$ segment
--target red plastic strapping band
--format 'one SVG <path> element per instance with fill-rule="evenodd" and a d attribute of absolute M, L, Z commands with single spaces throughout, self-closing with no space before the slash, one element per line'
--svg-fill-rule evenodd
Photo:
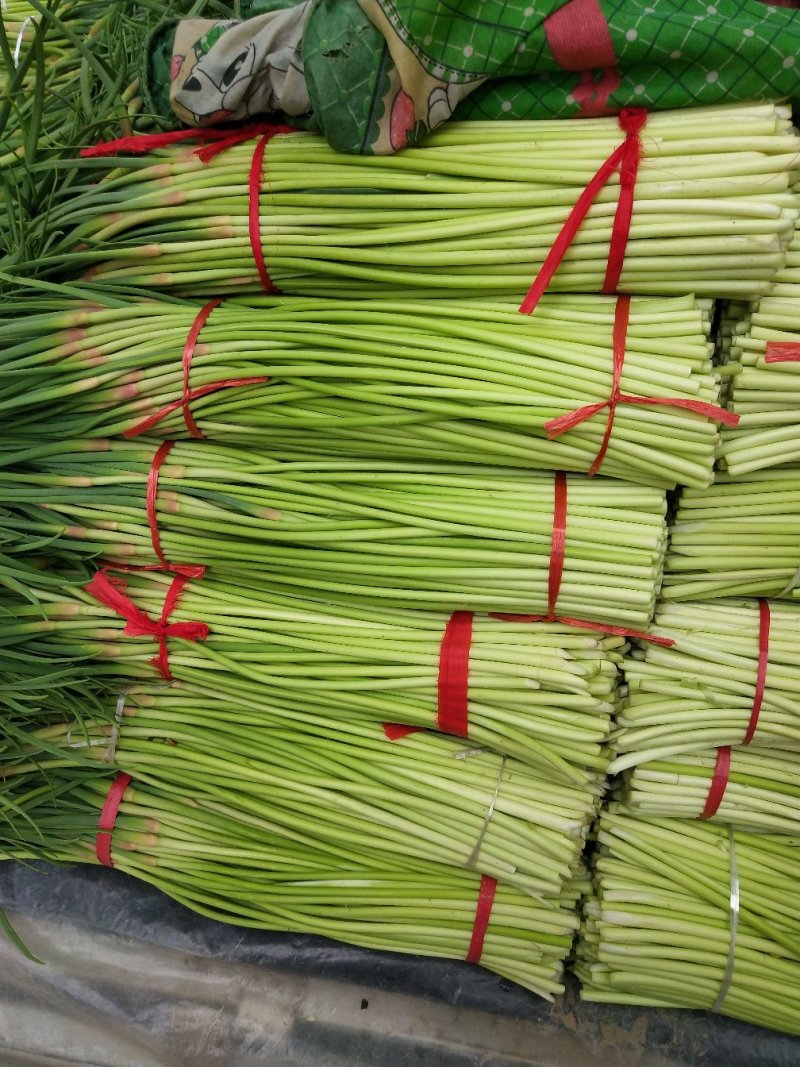
<path fill-rule="evenodd" d="M 227 388 L 264 384 L 269 380 L 267 376 L 220 380 L 192 390 L 190 386 L 190 370 L 199 336 L 213 311 L 222 304 L 225 298 L 217 298 L 206 303 L 195 317 L 185 343 L 182 356 L 183 378 L 183 393 L 181 398 L 165 406 L 158 411 L 139 422 L 123 433 L 124 437 L 130 439 L 147 432 L 178 408 L 182 408 L 184 421 L 189 433 L 196 438 L 202 438 L 206 436 L 198 427 L 192 414 L 190 405 L 193 400 Z"/>
<path fill-rule="evenodd" d="M 800 362 L 800 342 L 768 342 L 766 348 L 765 363 Z"/>
<path fill-rule="evenodd" d="M 549 440 L 553 440 L 604 410 L 608 409 L 607 423 L 601 445 L 588 473 L 592 476 L 598 473 L 605 459 L 612 435 L 617 406 L 621 404 L 668 406 L 688 410 L 731 427 L 738 425 L 741 417 L 721 407 L 707 402 L 681 398 L 650 398 L 621 393 L 620 385 L 626 352 L 627 336 L 630 312 L 630 296 L 621 296 L 616 301 L 613 331 L 613 371 L 611 395 L 607 401 L 586 405 L 550 420 L 544 426 Z"/>
<path fill-rule="evenodd" d="M 763 702 L 769 658 L 769 645 L 771 614 L 767 599 L 759 599 L 759 650 L 756 685 L 750 720 L 742 745 L 749 745 L 753 739 L 757 728 Z"/>
<path fill-rule="evenodd" d="M 132 780 L 132 776 L 124 772 L 119 772 L 111 785 L 107 794 L 100 814 L 95 844 L 95 851 L 98 861 L 106 867 L 113 867 L 111 855 L 111 847 L 112 837 L 119 809 L 126 790 Z"/>
<path fill-rule="evenodd" d="M 167 681 L 173 680 L 169 665 L 167 639 L 171 636 L 191 641 L 206 640 L 210 631 L 208 624 L 197 622 L 170 623 L 169 618 L 176 607 L 189 577 L 179 574 L 175 576 L 168 590 L 159 620 L 155 621 L 135 605 L 125 593 L 125 583 L 120 579 L 112 579 L 106 570 L 100 570 L 84 588 L 91 596 L 126 620 L 123 636 L 149 636 L 159 643 L 159 654 L 150 661 Z"/>
<path fill-rule="evenodd" d="M 548 575 L 548 601 L 546 621 L 552 622 L 556 620 L 557 603 L 560 592 L 564 568 L 568 502 L 568 485 L 565 471 L 556 471 L 554 477 L 554 502 L 550 557 Z"/>
<path fill-rule="evenodd" d="M 261 178 L 264 158 L 266 147 L 273 134 L 264 134 L 258 142 L 254 151 L 250 169 L 249 184 L 249 209 L 248 213 L 249 235 L 253 255 L 257 268 L 262 287 L 266 293 L 272 294 L 280 292 L 272 281 L 268 272 L 264 257 L 261 239 L 260 224 L 260 206 Z"/>
<path fill-rule="evenodd" d="M 148 476 L 146 498 L 146 510 L 148 523 L 153 549 L 163 569 L 169 572 L 172 568 L 163 553 L 157 519 L 157 502 L 159 475 L 161 467 L 174 446 L 174 442 L 168 441 L 160 445 L 152 461 Z"/>
<path fill-rule="evenodd" d="M 272 136 L 297 132 L 292 126 L 260 122 L 226 129 L 211 127 L 189 128 L 161 133 L 136 135 L 99 143 L 81 150 L 79 155 L 84 158 L 106 157 L 126 153 L 137 155 L 156 149 L 187 141 L 196 140 L 204 143 L 194 151 L 202 162 L 208 163 L 224 150 L 259 136 Z"/>
<path fill-rule="evenodd" d="M 624 259 L 632 217 L 635 185 L 641 154 L 640 132 L 647 120 L 647 110 L 642 108 L 623 108 L 618 117 L 619 125 L 626 135 L 625 139 L 601 166 L 580 195 L 545 260 L 536 278 L 519 308 L 521 313 L 530 314 L 536 307 L 570 246 L 595 199 L 614 173 L 620 173 L 620 193 L 612 229 L 607 268 L 602 291 L 609 293 L 617 289 Z"/>
<path fill-rule="evenodd" d="M 731 759 L 731 746 L 718 747 L 713 777 L 704 808 L 699 818 L 705 820 L 710 819 L 716 815 L 723 800 L 729 779 Z"/>
<path fill-rule="evenodd" d="M 166 441 L 161 444 L 154 455 L 148 475 L 146 498 L 146 511 L 152 546 L 159 561 L 158 567 L 141 567 L 135 565 L 116 569 L 145 570 L 162 570 L 180 575 L 186 578 L 201 578 L 205 573 L 205 565 L 175 564 L 168 561 L 163 553 L 158 525 L 157 504 L 159 477 L 162 465 L 175 445 L 175 441 Z"/>
<path fill-rule="evenodd" d="M 519 615 L 504 613 L 490 613 L 490 617 L 514 622 L 539 622 L 556 623 L 618 636 L 634 638 L 667 647 L 674 646 L 674 640 L 618 626 L 578 619 L 557 614 L 557 604 L 563 578 L 568 510 L 568 485 L 566 473 L 559 471 L 554 474 L 554 494 L 553 525 L 551 537 L 551 549 L 548 574 L 548 607 L 546 615 Z"/>
<path fill-rule="evenodd" d="M 382 725 L 385 736 L 391 741 L 395 741 L 418 732 L 423 732 L 423 727 L 412 727 L 397 723 L 391 723 L 385 722 Z"/>
<path fill-rule="evenodd" d="M 452 614 L 446 625 L 440 647 L 437 686 L 437 727 L 439 731 L 462 737 L 468 737 L 469 660 L 472 638 L 474 612 L 458 611 Z M 383 723 L 383 730 L 389 740 L 397 740 L 422 730 L 422 728 L 393 723 Z"/>
<path fill-rule="evenodd" d="M 497 887 L 497 879 L 484 874 L 481 879 L 472 934 L 468 951 L 465 958 L 468 963 L 479 963 L 482 956 L 485 938 L 489 923 Z"/>
<path fill-rule="evenodd" d="M 468 737 L 469 662 L 472 639 L 474 612 L 458 611 L 452 614 L 446 626 L 440 649 L 437 691 L 438 705 L 437 726 L 440 731 L 463 737 Z"/>

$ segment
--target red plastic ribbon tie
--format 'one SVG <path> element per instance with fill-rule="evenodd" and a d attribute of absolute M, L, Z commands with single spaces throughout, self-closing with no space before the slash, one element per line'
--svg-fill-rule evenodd
<path fill-rule="evenodd" d="M 546 615 L 519 615 L 503 613 L 490 613 L 490 617 L 506 621 L 558 623 L 564 625 L 586 629 L 611 635 L 638 639 L 666 647 L 673 647 L 674 640 L 619 626 L 568 617 L 557 613 L 557 604 L 563 577 L 568 508 L 568 484 L 565 472 L 559 471 L 554 474 L 554 498 L 553 523 L 548 578 L 548 606 Z"/>
<path fill-rule="evenodd" d="M 554 477 L 554 504 L 551 540 L 551 550 L 548 575 L 548 604 L 546 622 L 556 621 L 557 603 L 562 582 L 565 559 L 565 549 L 568 503 L 568 486 L 565 471 L 556 471 Z"/>
<path fill-rule="evenodd" d="M 264 134 L 257 143 L 252 159 L 249 178 L 249 209 L 248 213 L 249 235 L 252 250 L 262 287 L 267 294 L 274 294 L 280 292 L 272 281 L 267 269 L 264 257 L 261 239 L 260 224 L 260 207 L 261 177 L 266 147 L 273 134 Z"/>
<path fill-rule="evenodd" d="M 146 498 L 146 510 L 152 546 L 163 570 L 178 573 L 185 573 L 185 569 L 180 567 L 173 567 L 163 554 L 158 526 L 157 511 L 158 484 L 161 467 L 174 446 L 174 441 L 167 441 L 162 443 L 154 455 L 148 475 Z M 195 573 L 188 576 L 199 576 Z"/>
<path fill-rule="evenodd" d="M 650 398 L 621 393 L 620 385 L 626 352 L 627 333 L 630 313 L 630 296 L 620 296 L 616 301 L 613 334 L 613 373 L 611 395 L 607 401 L 586 405 L 548 421 L 544 425 L 549 440 L 553 440 L 607 408 L 608 416 L 604 435 L 598 452 L 588 471 L 589 476 L 597 474 L 605 459 L 612 435 L 617 406 L 622 403 L 638 405 L 675 407 L 691 411 L 731 427 L 737 426 L 741 417 L 721 407 L 707 402 L 681 398 Z"/>
<path fill-rule="evenodd" d="M 222 380 L 191 390 L 190 385 L 190 369 L 199 337 L 212 312 L 223 303 L 225 298 L 217 298 L 210 301 L 201 308 L 194 320 L 186 340 L 182 355 L 183 377 L 183 393 L 181 398 L 167 405 L 124 432 L 123 437 L 130 439 L 149 431 L 162 420 L 176 410 L 182 408 L 184 421 L 189 433 L 196 438 L 202 438 L 206 436 L 198 427 L 192 414 L 190 405 L 193 400 L 227 388 L 263 384 L 270 380 L 265 376 Z"/>
<path fill-rule="evenodd" d="M 95 844 L 95 851 L 98 861 L 106 867 L 114 867 L 111 856 L 111 843 L 118 813 L 125 792 L 132 780 L 132 776 L 124 772 L 119 772 L 112 783 L 106 796 L 99 818 Z"/>
<path fill-rule="evenodd" d="M 768 601 L 762 598 L 759 602 L 759 652 L 756 684 L 750 720 L 742 745 L 749 745 L 754 737 L 758 724 L 764 696 L 769 657 L 769 645 L 771 614 Z"/>
<path fill-rule="evenodd" d="M 438 701 L 437 727 L 440 731 L 462 737 L 468 737 L 469 662 L 472 639 L 474 613 L 467 611 L 455 611 L 447 622 L 440 648 L 437 691 Z"/>
<path fill-rule="evenodd" d="M 395 741 L 418 732 L 423 732 L 423 728 L 419 727 L 407 726 L 402 724 L 385 722 L 382 725 L 385 736 L 391 741 Z"/>
<path fill-rule="evenodd" d="M 619 125 L 626 135 L 625 139 L 600 167 L 578 198 L 519 309 L 522 314 L 530 314 L 536 307 L 569 248 L 595 199 L 614 173 L 620 173 L 620 192 L 612 229 L 607 267 L 602 291 L 608 293 L 616 291 L 621 273 L 632 219 L 635 186 L 641 154 L 641 143 L 639 135 L 647 120 L 647 111 L 643 108 L 623 108 L 618 117 Z"/>
<path fill-rule="evenodd" d="M 208 624 L 197 622 L 170 623 L 169 618 L 176 607 L 186 584 L 190 579 L 188 575 L 176 574 L 167 593 L 159 621 L 155 621 L 135 605 L 125 593 L 125 583 L 120 579 L 112 579 L 106 570 L 100 570 L 85 587 L 86 592 L 127 621 L 122 635 L 131 637 L 144 636 L 151 637 L 159 643 L 159 653 L 150 662 L 168 682 L 173 680 L 169 665 L 167 638 L 176 637 L 191 641 L 206 640 L 210 631 Z"/>
<path fill-rule="evenodd" d="M 437 687 L 437 730 L 461 737 L 468 737 L 469 664 L 474 612 L 458 611 L 452 614 L 446 625 L 440 647 Z M 413 727 L 395 723 L 383 723 L 383 729 L 387 738 L 393 741 L 421 731 L 422 727 Z"/>
<path fill-rule="evenodd" d="M 554 618 L 548 618 L 543 615 L 532 615 L 497 613 L 489 613 L 489 617 L 511 622 L 528 623 L 536 623 L 553 622 L 567 626 L 586 629 L 608 635 L 634 639 L 655 644 L 661 647 L 674 647 L 674 639 L 659 636 L 646 632 L 614 625 L 573 618 L 559 615 Z"/>
<path fill-rule="evenodd" d="M 724 797 L 729 778 L 731 761 L 731 746 L 724 746 L 717 749 L 717 754 L 713 776 L 704 808 L 699 819 L 706 820 L 713 818 L 717 813 Z"/>
<path fill-rule="evenodd" d="M 277 135 L 297 132 L 292 126 L 257 122 L 227 129 L 212 127 L 183 129 L 154 134 L 135 135 L 95 144 L 80 151 L 80 156 L 84 158 L 106 157 L 126 153 L 140 155 L 152 150 L 191 140 L 203 142 L 194 152 L 202 162 L 208 163 L 224 150 L 259 136 L 271 137 Z"/>
<path fill-rule="evenodd" d="M 158 485 L 161 467 L 174 446 L 175 441 L 165 441 L 160 445 L 153 458 L 148 476 L 146 499 L 146 511 L 153 549 L 159 561 L 159 567 L 144 567 L 132 566 L 132 570 L 146 570 L 159 569 L 189 578 L 201 578 L 205 573 L 205 565 L 175 564 L 168 561 L 163 553 L 158 525 L 157 508 Z"/>
<path fill-rule="evenodd" d="M 768 342 L 766 348 L 765 363 L 800 362 L 800 342 Z"/>
<path fill-rule="evenodd" d="M 485 938 L 489 923 L 497 886 L 497 879 L 484 874 L 481 879 L 470 943 L 465 959 L 471 963 L 479 963 L 482 956 Z"/>

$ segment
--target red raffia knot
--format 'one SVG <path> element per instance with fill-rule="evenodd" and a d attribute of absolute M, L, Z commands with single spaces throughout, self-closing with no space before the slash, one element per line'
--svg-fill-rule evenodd
<path fill-rule="evenodd" d="M 612 229 L 607 266 L 602 292 L 611 294 L 617 290 L 623 266 L 632 220 L 635 187 L 641 156 L 640 134 L 647 120 L 646 108 L 623 108 L 618 117 L 619 126 L 625 134 L 625 139 L 599 168 L 577 200 L 519 309 L 522 314 L 530 314 L 534 310 L 578 232 L 588 212 L 601 190 L 615 173 L 620 172 L 620 191 Z"/>
<path fill-rule="evenodd" d="M 715 404 L 684 398 L 644 397 L 623 393 L 620 386 L 626 351 L 627 334 L 630 312 L 630 297 L 622 296 L 617 299 L 613 332 L 613 374 L 611 395 L 607 401 L 587 405 L 552 419 L 543 424 L 549 440 L 553 440 L 604 410 L 608 410 L 607 424 L 602 442 L 588 473 L 593 476 L 599 471 L 605 459 L 611 439 L 617 407 L 621 404 L 673 407 L 688 410 L 731 427 L 738 425 L 741 417 Z"/>
<path fill-rule="evenodd" d="M 230 388 L 263 384 L 270 380 L 266 376 L 225 379 L 192 389 L 190 385 L 190 370 L 200 333 L 214 310 L 222 304 L 225 298 L 216 298 L 205 304 L 197 314 L 187 337 L 182 356 L 183 380 L 183 392 L 181 398 L 170 403 L 123 432 L 124 437 L 130 439 L 147 432 L 172 413 L 181 408 L 187 430 L 195 438 L 207 437 L 198 427 L 191 410 L 192 401 L 218 391 Z"/>
<path fill-rule="evenodd" d="M 185 586 L 190 579 L 187 575 L 177 574 L 170 585 L 159 620 L 153 620 L 125 594 L 126 584 L 122 578 L 111 578 L 106 568 L 97 573 L 85 587 L 86 592 L 125 619 L 127 624 L 122 634 L 133 637 L 144 636 L 151 637 L 159 643 L 159 653 L 150 662 L 168 682 L 173 680 L 169 662 L 167 638 L 174 637 L 191 641 L 206 640 L 210 631 L 208 624 L 198 622 L 187 622 L 169 623 L 169 618 L 176 607 Z"/>
<path fill-rule="evenodd" d="M 155 134 L 134 135 L 96 144 L 79 151 L 82 158 L 92 158 L 112 156 L 123 153 L 144 154 L 152 150 L 191 140 L 203 142 L 194 152 L 202 162 L 208 163 L 226 149 L 257 137 L 295 133 L 296 129 L 287 125 L 262 122 L 257 122 L 227 129 L 211 127 L 182 129 Z"/>

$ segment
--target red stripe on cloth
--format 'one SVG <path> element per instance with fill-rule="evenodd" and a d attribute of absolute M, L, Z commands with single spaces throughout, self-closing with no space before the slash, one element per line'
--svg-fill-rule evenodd
<path fill-rule="evenodd" d="M 437 693 L 438 703 L 437 726 L 440 731 L 463 737 L 468 737 L 469 664 L 472 639 L 474 612 L 458 611 L 453 613 L 447 623 L 440 647 Z"/>
<path fill-rule="evenodd" d="M 793 362 L 800 362 L 800 342 L 768 342 L 766 348 L 765 363 Z"/>
<path fill-rule="evenodd" d="M 621 83 L 621 76 L 616 68 L 608 68 L 600 71 L 599 78 L 590 71 L 583 71 L 576 86 L 572 89 L 572 94 L 579 107 L 578 117 L 582 118 L 603 116 L 613 113 L 615 109 L 609 106 L 609 98 Z"/>
<path fill-rule="evenodd" d="M 95 851 L 98 861 L 106 867 L 113 867 L 111 852 L 112 837 L 121 803 L 125 792 L 132 780 L 131 775 L 120 771 L 115 778 L 111 785 L 107 794 L 100 814 L 95 844 Z"/>
<path fill-rule="evenodd" d="M 742 745 L 749 745 L 753 739 L 757 728 L 763 702 L 769 658 L 769 646 L 771 615 L 770 608 L 767 600 L 762 598 L 759 602 L 759 650 L 756 685 L 750 720 Z"/>
<path fill-rule="evenodd" d="M 253 255 L 262 287 L 267 294 L 274 294 L 280 292 L 272 281 L 266 266 L 261 239 L 260 224 L 260 207 L 261 179 L 265 152 L 272 135 L 267 133 L 261 137 L 256 146 L 253 154 L 249 178 L 249 208 L 248 212 L 249 236 Z"/>
<path fill-rule="evenodd" d="M 263 384 L 270 380 L 266 376 L 221 380 L 193 390 L 190 387 L 190 369 L 199 337 L 212 312 L 223 303 L 225 298 L 215 298 L 201 308 L 194 320 L 186 340 L 182 356 L 183 380 L 183 392 L 181 398 L 170 403 L 124 432 L 123 437 L 130 439 L 150 430 L 167 416 L 182 407 L 184 421 L 189 433 L 196 438 L 202 438 L 206 436 L 197 426 L 190 407 L 192 401 L 220 390 L 235 387 Z"/>
<path fill-rule="evenodd" d="M 613 334 L 613 369 L 611 394 L 608 401 L 587 405 L 552 419 L 544 424 L 549 441 L 556 438 L 607 408 L 608 416 L 604 436 L 597 454 L 588 471 L 592 477 L 600 470 L 610 443 L 617 406 L 622 403 L 635 405 L 666 406 L 688 410 L 732 427 L 738 424 L 741 417 L 715 404 L 684 398 L 648 398 L 622 393 L 620 389 L 621 376 L 624 366 L 630 310 L 630 297 L 622 296 L 616 301 Z"/>
<path fill-rule="evenodd" d="M 699 818 L 705 820 L 710 819 L 716 815 L 723 800 L 729 779 L 731 760 L 731 746 L 718 747 L 713 777 L 704 808 Z"/>
<path fill-rule="evenodd" d="M 469 947 L 465 958 L 467 962 L 479 963 L 482 957 L 485 938 L 489 923 L 497 887 L 497 879 L 483 874 L 481 879 L 472 933 Z"/>
<path fill-rule="evenodd" d="M 624 108 L 618 116 L 619 125 L 626 135 L 625 139 L 599 168 L 580 195 L 546 257 L 538 274 L 519 308 L 521 313 L 530 314 L 536 307 L 572 243 L 596 197 L 615 172 L 620 171 L 620 197 L 614 221 L 603 291 L 609 291 L 608 286 L 613 283 L 615 289 L 619 279 L 617 273 L 624 259 L 630 227 L 635 181 L 638 170 L 641 148 L 639 133 L 646 121 L 647 113 L 644 108 Z M 630 193 L 622 194 L 630 186 Z"/>
<path fill-rule="evenodd" d="M 543 27 L 552 55 L 563 70 L 576 71 L 613 67 L 616 63 L 616 56 L 607 21 L 597 0 L 569 0 L 561 7 L 552 13 L 544 20 Z"/>
<path fill-rule="evenodd" d="M 210 632 L 209 625 L 199 622 L 169 623 L 169 618 L 176 607 L 185 586 L 191 578 L 179 574 L 175 576 L 166 595 L 160 619 L 155 621 L 133 603 L 125 593 L 125 583 L 120 579 L 112 579 L 106 570 L 101 570 L 85 585 L 85 591 L 125 620 L 124 636 L 148 636 L 157 641 L 159 646 L 158 655 L 152 659 L 151 663 L 167 681 L 174 680 L 169 665 L 167 638 L 176 637 L 191 641 L 205 640 Z"/>

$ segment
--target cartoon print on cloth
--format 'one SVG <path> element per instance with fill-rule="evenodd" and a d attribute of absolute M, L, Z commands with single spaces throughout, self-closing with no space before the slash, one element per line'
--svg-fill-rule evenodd
<path fill-rule="evenodd" d="M 457 104 L 486 79 L 486 74 L 471 75 L 465 72 L 447 69 L 425 57 L 423 42 L 415 42 L 404 29 L 403 23 L 384 9 L 393 7 L 373 0 L 359 0 L 359 5 L 385 39 L 397 77 L 391 77 L 389 91 L 379 106 L 371 109 L 376 122 L 368 137 L 371 153 L 382 154 L 416 143 L 423 136 L 449 118 Z"/>
<path fill-rule="evenodd" d="M 306 2 L 289 9 L 276 11 L 245 21 L 184 20 L 179 23 L 175 37 L 170 97 L 173 110 L 179 119 L 190 125 L 201 126 L 245 119 L 277 111 L 292 115 L 305 114 L 310 108 L 301 54 L 302 35 L 311 4 Z"/>

